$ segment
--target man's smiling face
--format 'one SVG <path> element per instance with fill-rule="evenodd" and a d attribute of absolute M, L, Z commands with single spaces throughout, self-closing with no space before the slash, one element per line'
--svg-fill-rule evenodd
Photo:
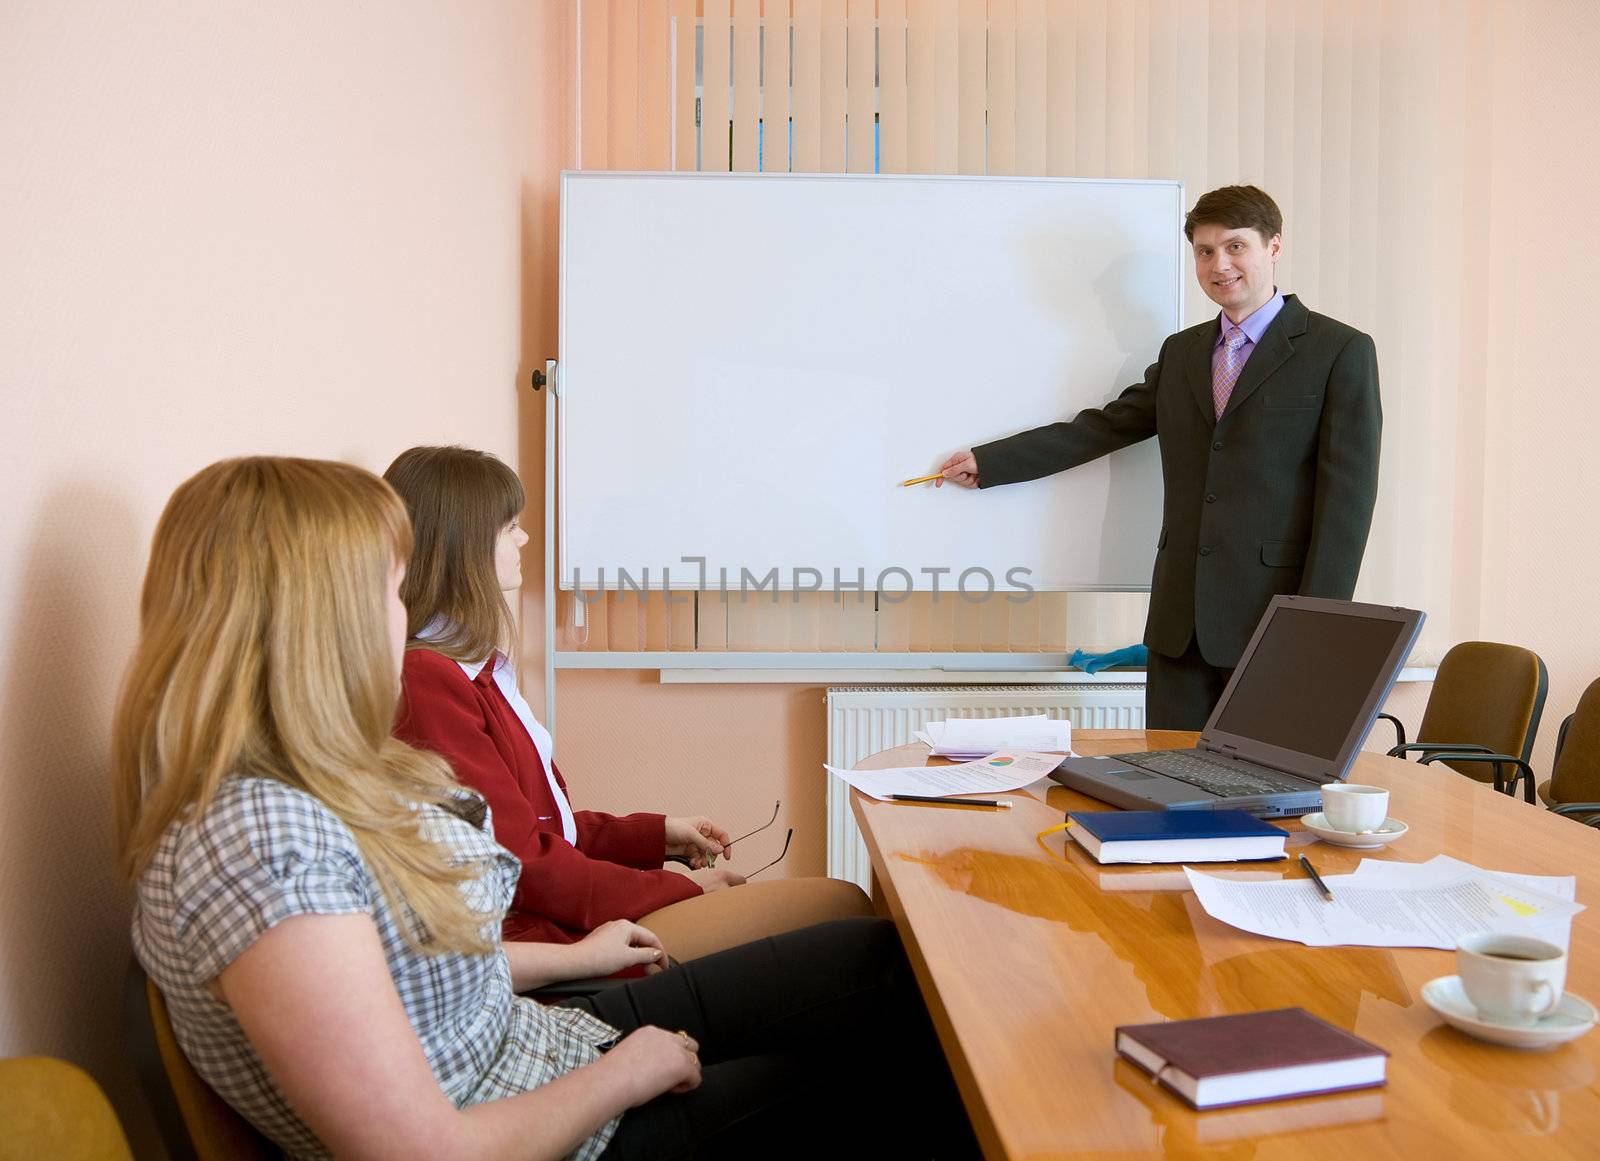
<path fill-rule="evenodd" d="M 1249 227 L 1236 228 L 1207 224 L 1195 227 L 1192 241 L 1196 277 L 1204 293 L 1224 310 L 1232 321 L 1237 322 L 1247 317 L 1273 297 L 1275 264 L 1282 248 L 1280 235 L 1264 241 L 1256 229 Z"/>

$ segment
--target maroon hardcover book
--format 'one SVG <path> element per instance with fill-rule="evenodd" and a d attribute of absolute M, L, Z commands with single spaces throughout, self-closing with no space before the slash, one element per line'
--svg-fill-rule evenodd
<path fill-rule="evenodd" d="M 1117 1052 L 1198 1110 L 1380 1085 L 1386 1083 L 1386 1051 L 1297 1007 L 1267 1011 L 1116 1028 Z"/>

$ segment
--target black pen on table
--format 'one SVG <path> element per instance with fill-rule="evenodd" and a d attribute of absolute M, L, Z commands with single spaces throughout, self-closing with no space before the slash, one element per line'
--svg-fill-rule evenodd
<path fill-rule="evenodd" d="M 910 794 L 892 794 L 888 796 L 890 801 L 993 808 L 1011 808 L 1011 802 L 1002 800 L 980 799 L 916 795 Z"/>
<path fill-rule="evenodd" d="M 1318 890 L 1327 901 L 1333 901 L 1333 894 L 1316 870 L 1305 856 L 1301 855 L 1299 859 L 1300 864 L 1310 877 Z"/>

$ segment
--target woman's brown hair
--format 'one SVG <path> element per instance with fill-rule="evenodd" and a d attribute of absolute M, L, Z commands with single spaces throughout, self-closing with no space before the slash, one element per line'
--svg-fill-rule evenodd
<path fill-rule="evenodd" d="M 413 545 L 401 594 L 408 611 L 407 635 L 413 647 L 422 645 L 460 662 L 482 663 L 495 651 L 513 651 L 516 625 L 499 583 L 495 559 L 496 537 L 524 509 L 526 493 L 514 471 L 492 454 L 457 446 L 425 447 L 407 449 L 390 464 L 383 477 L 402 498 L 413 525 Z M 418 633 L 431 626 L 427 641 L 418 641 Z"/>
<path fill-rule="evenodd" d="M 222 461 L 203 470 L 177 488 L 157 524 L 141 599 L 139 640 L 120 694 L 114 725 L 117 815 L 123 869 L 135 879 L 146 869 L 171 824 L 204 813 L 225 776 L 266 776 L 313 795 L 348 826 L 386 896 L 414 945 L 425 951 L 485 952 L 493 948 L 493 924 L 470 907 L 460 888 L 476 870 L 451 864 L 444 849 L 424 834 L 416 804 L 450 804 L 456 785 L 446 762 L 391 738 L 399 685 L 385 606 L 385 590 L 410 548 L 409 526 L 399 497 L 374 474 L 346 464 L 299 459 L 261 457 Z"/>

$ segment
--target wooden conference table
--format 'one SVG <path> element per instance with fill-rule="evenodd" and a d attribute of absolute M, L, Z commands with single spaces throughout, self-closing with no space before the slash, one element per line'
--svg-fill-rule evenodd
<path fill-rule="evenodd" d="M 1099 867 L 1061 833 L 1035 840 L 1067 810 L 1105 807 L 1057 786 L 1043 800 L 1019 791 L 1006 811 L 883 803 L 854 794 L 854 809 L 873 862 L 876 895 L 899 928 L 987 1158 L 1025 1160 L 1144 1157 L 1426 1159 L 1600 1158 L 1600 1030 L 1549 1052 L 1527 1052 L 1480 1043 L 1444 1025 L 1419 997 L 1425 981 L 1454 973 L 1453 953 L 1429 949 L 1313 948 L 1241 932 L 1206 916 L 1175 867 Z M 1410 824 L 1410 833 L 1384 851 L 1358 852 L 1318 842 L 1291 821 L 1290 856 L 1304 851 L 1324 874 L 1352 871 L 1362 857 L 1421 862 L 1443 852 L 1492 870 L 1578 875 L 1578 900 L 1590 906 L 1574 919 L 1567 988 L 1600 1003 L 1600 832 L 1496 792 L 1448 769 L 1362 754 L 1349 779 L 1389 787 L 1392 815 Z M 1113 1052 L 1114 1026 L 1298 1005 L 1390 1051 L 1386 1088 L 1194 1113 Z M 1194 735 L 1153 731 L 1074 731 L 1074 748 L 1085 755 L 1191 745 Z M 922 764 L 928 749 L 920 744 L 885 751 L 860 763 L 862 769 Z M 1298 864 L 1255 864 L 1298 877 Z"/>

